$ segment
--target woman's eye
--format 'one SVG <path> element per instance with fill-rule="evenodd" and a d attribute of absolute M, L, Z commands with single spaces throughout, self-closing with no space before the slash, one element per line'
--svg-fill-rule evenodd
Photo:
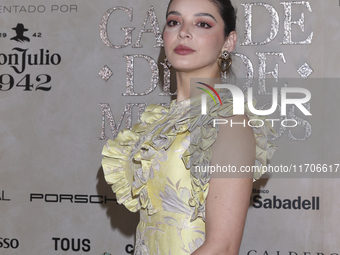
<path fill-rule="evenodd" d="M 196 25 L 203 28 L 208 28 L 212 27 L 212 26 L 205 22 L 200 22 Z"/>
<path fill-rule="evenodd" d="M 171 27 L 172 26 L 178 25 L 179 22 L 174 20 L 171 20 L 166 24 Z"/>

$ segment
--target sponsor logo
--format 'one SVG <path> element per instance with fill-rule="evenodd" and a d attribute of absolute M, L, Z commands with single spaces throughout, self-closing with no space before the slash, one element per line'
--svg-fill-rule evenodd
<path fill-rule="evenodd" d="M 5 192 L 3 189 L 1 192 L 0 201 L 9 201 L 11 200 L 5 197 Z"/>
<path fill-rule="evenodd" d="M 47 194 L 35 193 L 31 193 L 30 196 L 30 202 L 36 201 L 36 200 L 45 202 L 50 203 L 60 203 L 64 202 L 75 203 L 80 203 L 101 204 L 106 204 L 109 202 L 115 202 L 118 200 L 111 198 L 109 198 L 105 195 L 89 195 L 75 194 L 77 195 L 69 194 Z"/>
<path fill-rule="evenodd" d="M 128 254 L 133 254 L 134 252 L 134 246 L 131 244 L 129 244 L 125 246 L 125 252 Z M 110 255 L 112 254 L 106 252 L 101 255 Z"/>
<path fill-rule="evenodd" d="M 126 253 L 131 254 L 135 253 L 134 252 L 134 248 L 132 244 L 127 244 L 129 245 L 126 245 L 125 249 Z"/>
<path fill-rule="evenodd" d="M 50 54 L 50 50 L 41 48 L 38 52 L 31 53 L 26 49 L 16 47 L 12 49 L 12 53 L 8 54 L 2 53 L 0 55 L 0 65 L 7 65 L 13 69 L 16 73 L 20 74 L 25 71 L 27 66 L 38 66 L 59 65 L 61 62 L 61 56 L 57 53 Z"/>
<path fill-rule="evenodd" d="M 337 252 L 332 252 L 334 253 L 326 252 L 328 253 L 317 251 L 319 252 L 302 251 L 304 252 L 286 251 L 277 251 L 273 252 L 265 250 L 266 251 L 249 250 L 247 253 L 247 255 L 339 255 L 339 253 Z"/>
<path fill-rule="evenodd" d="M 50 52 L 50 50 L 45 48 L 41 48 L 38 50 L 31 50 L 26 46 L 20 46 L 23 45 L 27 45 L 31 43 L 35 43 L 46 35 L 40 31 L 31 31 L 33 30 L 22 23 L 18 23 L 12 26 L 11 31 L 0 33 L 1 43 L 5 40 L 10 40 L 15 46 L 11 50 L 11 52 L 5 52 L 4 47 L 2 47 L 0 54 L 0 65 L 3 73 L 0 73 L 0 91 L 9 91 L 14 88 L 22 88 L 23 91 L 51 91 L 51 86 L 52 76 L 46 73 L 33 74 L 34 69 L 39 72 L 46 69 L 42 69 L 41 66 L 58 66 L 62 60 L 61 55 L 55 52 Z"/>
<path fill-rule="evenodd" d="M 91 250 L 90 241 L 89 239 L 71 238 L 72 239 L 67 238 L 63 238 L 53 237 L 52 239 L 54 242 L 54 250 L 57 251 L 61 251 L 59 250 L 66 251 L 72 251 L 77 252 L 79 251 L 88 252 Z"/>
<path fill-rule="evenodd" d="M 19 243 L 18 239 L 16 239 L 4 238 L 0 237 L 0 248 L 7 249 L 15 249 L 19 247 Z"/>
<path fill-rule="evenodd" d="M 279 198 L 275 195 L 271 198 L 267 198 L 263 199 L 261 195 L 256 195 L 252 197 L 252 206 L 257 209 L 263 208 L 266 209 L 282 209 L 303 210 L 319 210 L 320 208 L 320 198 L 317 196 L 312 196 L 311 199 L 304 199 L 303 200 L 301 196 L 299 196 L 295 199 L 290 199 L 286 198 L 286 199 Z"/>
<path fill-rule="evenodd" d="M 268 194 L 269 192 L 269 190 L 259 190 L 254 188 L 252 191 L 253 195 L 254 193 L 257 194 Z"/>

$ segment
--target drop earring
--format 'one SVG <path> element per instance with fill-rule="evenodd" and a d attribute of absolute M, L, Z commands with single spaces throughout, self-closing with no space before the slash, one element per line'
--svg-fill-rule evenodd
<path fill-rule="evenodd" d="M 230 53 L 226 50 L 222 52 L 221 56 L 217 59 L 217 63 L 221 73 L 221 79 L 223 84 L 227 84 L 227 69 L 231 66 L 232 62 L 231 58 L 230 57 Z"/>
<path fill-rule="evenodd" d="M 217 63 L 220 70 L 223 74 L 226 74 L 227 69 L 231 66 L 232 62 L 229 51 L 226 51 L 226 50 L 222 52 L 221 56 L 217 59 Z"/>

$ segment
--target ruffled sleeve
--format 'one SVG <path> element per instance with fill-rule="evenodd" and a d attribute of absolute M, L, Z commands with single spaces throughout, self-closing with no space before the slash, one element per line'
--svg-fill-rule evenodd
<path fill-rule="evenodd" d="M 105 179 L 108 184 L 111 185 L 113 192 L 116 193 L 117 203 L 125 205 L 128 210 L 135 212 L 139 210 L 145 202 L 143 202 L 143 197 L 132 187 L 136 187 L 135 178 L 136 172 L 140 166 L 134 164 L 134 156 L 139 153 L 141 141 L 141 138 L 154 122 L 162 117 L 167 110 L 161 106 L 152 104 L 147 107 L 141 117 L 141 121 L 133 126 L 131 130 L 125 129 L 118 133 L 117 137 L 113 140 L 108 140 L 103 148 L 102 155 L 103 155 L 102 164 Z"/>
<path fill-rule="evenodd" d="M 191 218 L 191 222 L 199 217 L 205 220 L 205 204 L 209 189 L 209 182 L 211 175 L 208 171 L 204 172 L 195 170 L 195 166 L 205 167 L 210 165 L 212 157 L 212 144 L 217 140 L 218 127 L 214 128 L 212 125 L 213 120 L 221 117 L 225 118 L 233 116 L 233 99 L 229 93 L 221 97 L 223 105 L 216 104 L 211 100 L 208 101 L 208 111 L 207 115 L 200 115 L 201 107 L 200 100 L 193 101 L 191 106 L 192 116 L 189 131 L 190 129 L 191 141 L 190 148 L 184 153 L 182 159 L 187 168 L 191 170 L 192 195 L 188 203 L 196 209 Z M 264 172 L 262 166 L 266 166 L 272 157 L 277 147 L 268 141 L 269 137 L 274 137 L 276 134 L 270 123 L 266 120 L 264 116 L 257 116 L 250 112 L 247 103 L 247 97 L 245 96 L 244 112 L 253 126 L 253 130 L 256 142 L 256 147 L 255 164 L 258 170 L 254 172 L 253 181 L 259 179 Z M 253 103 L 254 107 L 256 103 L 254 99 Z"/>
<path fill-rule="evenodd" d="M 131 194 L 131 188 L 133 181 L 133 173 L 132 173 L 126 169 L 128 165 L 128 157 L 132 147 L 136 144 L 139 139 L 139 135 L 136 132 L 126 129 L 120 132 L 115 140 L 108 140 L 105 145 L 103 149 L 102 154 L 104 157 L 102 161 L 102 166 L 106 182 L 111 185 L 113 191 L 116 195 L 117 203 L 125 205 L 130 211 L 135 212 L 140 209 L 140 205 L 137 198 L 133 198 Z"/>

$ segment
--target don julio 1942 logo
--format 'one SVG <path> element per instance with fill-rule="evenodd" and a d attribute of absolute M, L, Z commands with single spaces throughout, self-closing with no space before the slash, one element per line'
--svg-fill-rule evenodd
<path fill-rule="evenodd" d="M 13 47 L 10 52 L 0 52 L 0 66 L 9 67 L 9 69 L 3 68 L 4 72 L 0 74 L 0 91 L 8 91 L 15 87 L 22 87 L 24 91 L 40 90 L 43 91 L 50 91 L 52 86 L 51 87 L 52 76 L 46 73 L 43 73 L 36 75 L 31 74 L 32 68 L 39 67 L 40 71 L 42 66 L 56 66 L 60 64 L 62 59 L 59 53 L 51 53 L 49 49 L 41 48 L 37 50 L 30 50 L 28 46 L 32 41 L 39 40 L 39 38 L 43 37 L 43 33 L 39 31 L 34 31 L 30 33 L 30 29 L 21 23 L 17 23 L 16 26 L 12 27 L 11 32 L 0 32 L 1 36 L 0 38 L 2 43 L 6 40 L 10 40 Z M 30 70 L 26 69 L 30 66 Z"/>

